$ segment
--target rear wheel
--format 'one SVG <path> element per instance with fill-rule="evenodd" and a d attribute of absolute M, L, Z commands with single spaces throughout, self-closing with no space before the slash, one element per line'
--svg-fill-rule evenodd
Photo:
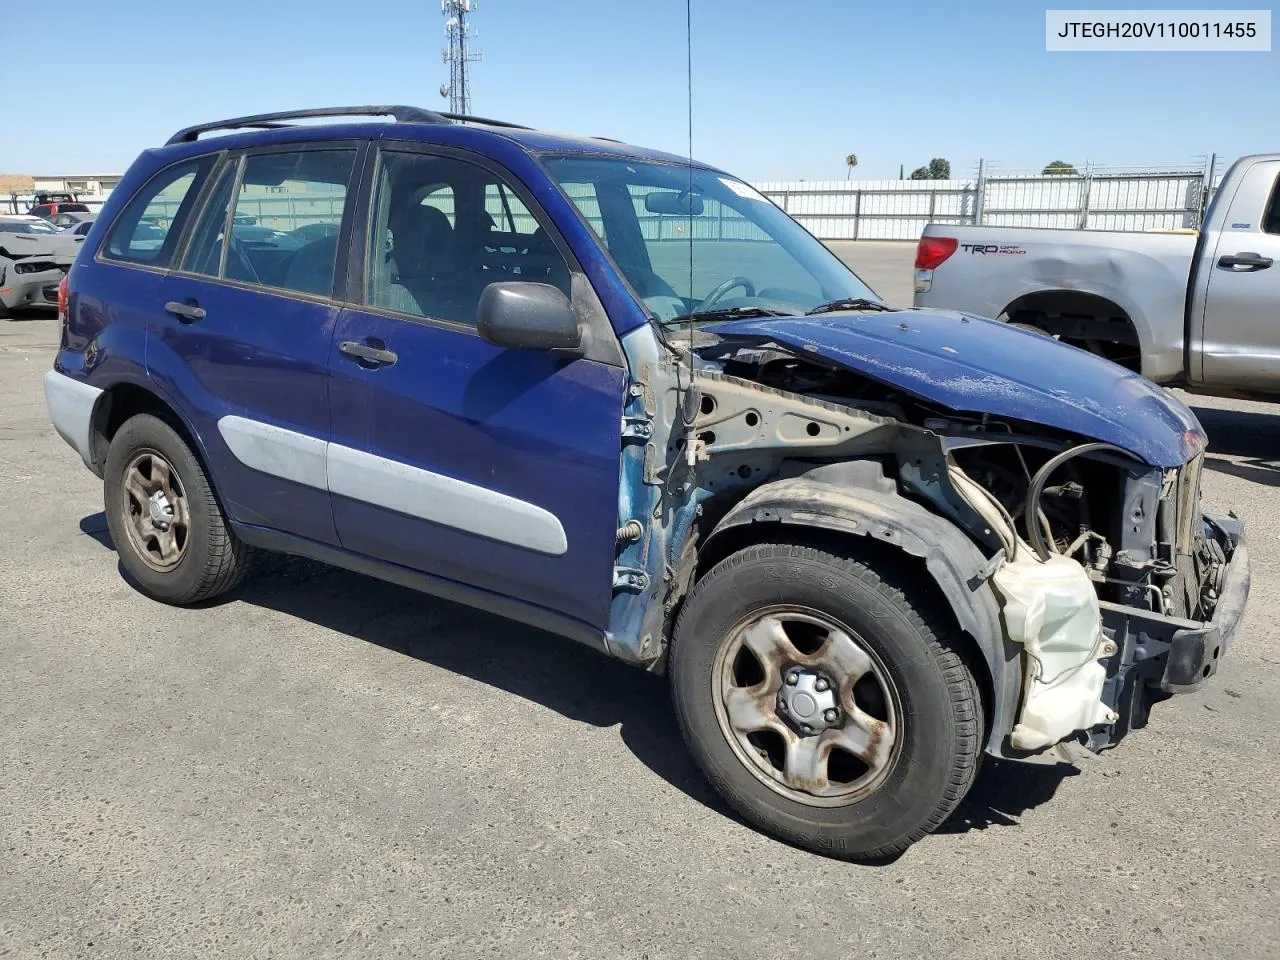
<path fill-rule="evenodd" d="M 947 617 L 928 596 L 905 589 L 902 577 L 877 573 L 856 558 L 800 544 L 774 543 L 749 547 L 723 560 L 698 583 L 682 610 L 671 652 L 670 673 L 677 716 L 694 758 L 719 793 L 746 818 L 769 833 L 806 848 L 845 859 L 878 859 L 895 855 L 937 827 L 966 794 L 979 765 L 983 725 L 980 698 L 973 678 L 956 646 Z"/>
<path fill-rule="evenodd" d="M 125 421 L 112 439 L 104 470 L 105 511 L 109 530 L 127 576 L 148 596 L 170 604 L 188 604 L 213 597 L 234 587 L 242 578 L 248 563 L 248 548 L 232 533 L 203 468 L 183 439 L 165 420 L 143 413 Z"/>

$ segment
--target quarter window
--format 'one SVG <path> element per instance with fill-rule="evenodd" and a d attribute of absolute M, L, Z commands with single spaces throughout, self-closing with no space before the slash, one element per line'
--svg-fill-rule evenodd
<path fill-rule="evenodd" d="M 406 314 L 474 326 L 480 294 L 490 283 L 514 279 L 552 284 L 570 295 L 570 269 L 547 233 L 508 183 L 481 166 L 456 159 L 412 153 L 387 152 L 382 155 L 375 189 L 366 274 L 366 304 Z"/>
<path fill-rule="evenodd" d="M 203 157 L 170 167 L 151 179 L 130 201 L 114 225 L 106 246 L 106 256 L 112 259 L 154 266 L 168 266 L 184 221 L 198 192 L 195 188 L 212 166 L 213 158 Z"/>

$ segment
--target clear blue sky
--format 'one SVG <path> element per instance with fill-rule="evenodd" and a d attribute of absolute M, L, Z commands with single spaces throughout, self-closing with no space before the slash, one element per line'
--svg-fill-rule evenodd
<path fill-rule="evenodd" d="M 693 0 L 694 155 L 750 179 L 843 179 L 845 154 L 858 153 L 860 178 L 893 177 L 936 156 L 950 158 L 955 176 L 968 175 L 982 156 L 1006 168 L 1038 168 L 1051 159 L 1110 164 L 1190 161 L 1198 155 L 1280 150 L 1280 53 L 1046 53 L 1043 4 L 1017 0 L 808 0 Z M 230 116 L 312 105 L 400 102 L 441 107 L 443 23 L 436 0 L 229 0 L 195 5 L 162 0 L 129 0 L 124 4 L 61 0 L 57 19 L 84 34 L 65 58 L 27 43 L 20 57 L 23 76 L 0 134 L 0 171 L 44 174 L 123 171 L 141 148 L 159 143 L 182 125 Z M 485 60 L 473 66 L 473 111 L 554 130 L 600 135 L 686 153 L 684 0 L 481 0 L 474 21 Z M 42 122 L 16 122 L 11 110 L 26 102 Z M 1164 7 L 1205 7 L 1207 3 L 1161 1 Z"/>

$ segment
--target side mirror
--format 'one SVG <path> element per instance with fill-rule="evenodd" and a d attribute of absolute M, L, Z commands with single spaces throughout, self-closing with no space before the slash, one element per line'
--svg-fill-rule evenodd
<path fill-rule="evenodd" d="M 582 356 L 582 332 L 573 314 L 570 301 L 561 290 L 548 284 L 524 281 L 493 282 L 484 289 L 477 306 L 477 325 L 480 336 L 494 345 L 508 348 L 552 351 L 571 356 Z"/>

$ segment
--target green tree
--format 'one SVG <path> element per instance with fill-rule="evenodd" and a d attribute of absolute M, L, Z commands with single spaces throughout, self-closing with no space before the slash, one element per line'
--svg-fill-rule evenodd
<path fill-rule="evenodd" d="M 1059 160 L 1054 160 L 1045 166 L 1042 171 L 1042 175 L 1049 175 L 1078 176 L 1079 172 L 1075 166 L 1067 162 Z"/>
<path fill-rule="evenodd" d="M 918 167 L 910 174 L 909 179 L 916 180 L 949 180 L 951 176 L 951 168 L 948 160 L 941 158 L 933 158 L 927 166 Z"/>
<path fill-rule="evenodd" d="M 858 162 L 857 154 L 851 153 L 846 156 L 847 173 L 846 178 L 848 181 L 851 177 L 852 169 L 857 166 Z"/>

